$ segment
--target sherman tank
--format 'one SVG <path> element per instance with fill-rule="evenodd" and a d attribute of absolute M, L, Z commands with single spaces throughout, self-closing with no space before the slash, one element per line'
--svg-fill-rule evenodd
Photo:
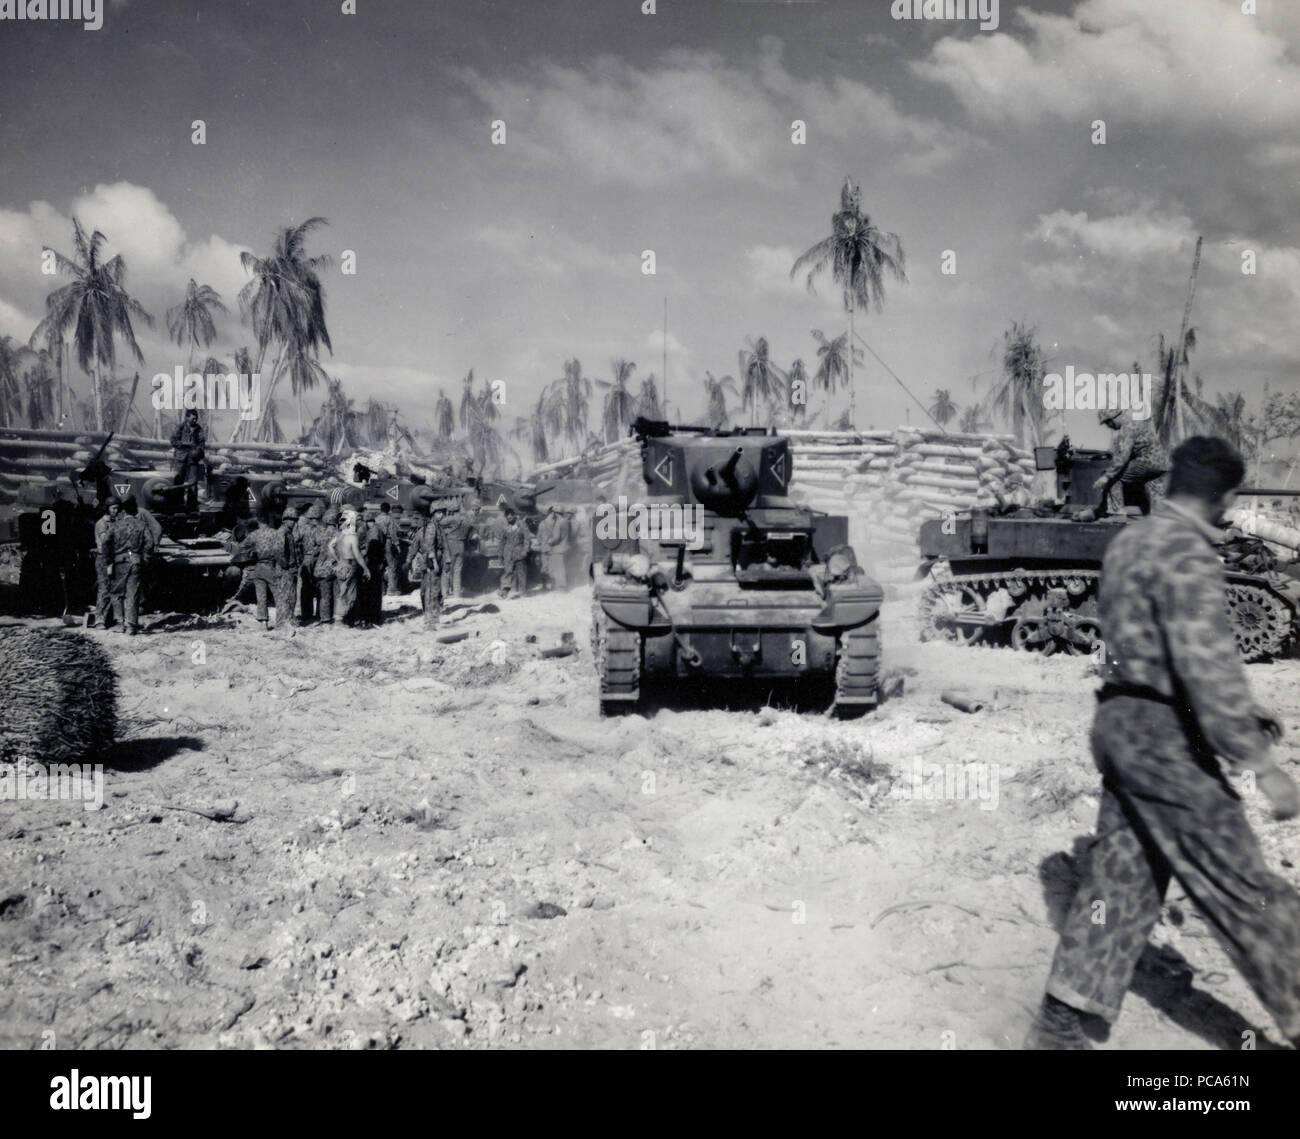
<path fill-rule="evenodd" d="M 625 495 L 598 511 L 593 523 L 593 649 L 599 675 L 601 712 L 608 715 L 635 708 L 647 684 L 692 685 L 714 678 L 740 682 L 800 681 L 833 690 L 832 705 L 840 716 L 859 715 L 877 704 L 881 587 L 867 576 L 847 541 L 848 519 L 801 507 L 788 496 L 793 473 L 790 441 L 761 429 L 711 430 L 638 419 L 633 429 L 641 444 L 643 490 L 630 505 Z"/>
<path fill-rule="evenodd" d="M 919 535 L 921 564 L 917 577 L 929 580 L 918 605 L 922 640 L 1008 645 L 1014 649 L 1079 655 L 1101 651 L 1098 599 L 1101 565 L 1105 550 L 1138 508 L 1128 505 L 1124 514 L 1107 515 L 1094 482 L 1112 458 L 1109 452 L 1072 448 L 1067 437 L 1056 447 L 1036 448 L 1036 466 L 1056 474 L 1056 500 L 1033 507 L 977 509 L 922 523 Z M 1226 570 L 1228 615 L 1241 656 L 1249 662 L 1284 654 L 1300 628 L 1300 563 L 1281 564 L 1261 540 L 1230 530 L 1219 548 Z M 1283 493 L 1247 490 L 1242 495 Z"/>

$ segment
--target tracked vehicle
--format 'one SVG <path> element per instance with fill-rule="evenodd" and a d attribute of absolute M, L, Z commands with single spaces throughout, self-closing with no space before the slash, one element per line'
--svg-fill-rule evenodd
<path fill-rule="evenodd" d="M 716 431 L 638 419 L 632 429 L 641 442 L 643 487 L 598 511 L 593 523 L 593 649 L 599 675 L 601 712 L 607 715 L 634 708 L 649 684 L 694 686 L 711 679 L 738 683 L 796 681 L 828 690 L 838 715 L 858 715 L 877 704 L 881 587 L 867 576 L 847 542 L 847 519 L 802 507 L 787 496 L 794 471 L 789 441 L 760 429 Z"/>
<path fill-rule="evenodd" d="M 1005 510 L 979 509 L 922 524 L 919 536 L 922 563 L 917 576 L 930 582 L 918 602 L 922 640 L 1008 645 L 1013 649 L 1079 655 L 1097 652 L 1102 638 L 1097 609 L 1101 565 L 1106 548 L 1130 518 L 1128 514 L 1105 515 L 1094 481 L 1110 463 L 1110 452 L 1073 449 L 1066 437 L 1059 446 L 1036 449 L 1037 468 L 1056 472 L 1056 502 L 1043 506 Z M 1247 662 L 1284 654 L 1300 629 L 1300 563 L 1279 564 L 1262 543 L 1248 536 L 1226 537 L 1219 551 L 1225 562 L 1228 614 L 1239 652 Z M 1287 492 L 1243 490 L 1241 494 L 1278 494 Z"/>

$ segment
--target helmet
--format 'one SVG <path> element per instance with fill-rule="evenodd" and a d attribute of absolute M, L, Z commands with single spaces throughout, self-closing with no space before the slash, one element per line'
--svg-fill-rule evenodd
<path fill-rule="evenodd" d="M 1097 411 L 1097 416 L 1099 423 L 1108 425 L 1120 419 L 1123 414 L 1123 409 L 1119 408 L 1102 408 Z"/>

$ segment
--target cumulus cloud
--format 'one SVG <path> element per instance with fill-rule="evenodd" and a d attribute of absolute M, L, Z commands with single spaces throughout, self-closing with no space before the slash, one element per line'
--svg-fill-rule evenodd
<path fill-rule="evenodd" d="M 1090 121 L 1096 117 L 1141 124 L 1144 135 L 1155 129 L 1228 131 L 1253 140 L 1279 135 L 1289 138 L 1300 115 L 1300 68 L 1288 55 L 1288 43 L 1262 17 L 1243 14 L 1238 0 L 1082 0 L 1070 15 L 1057 15 L 1017 6 L 1013 19 L 1019 29 L 966 38 L 946 37 L 935 44 L 928 58 L 912 63 L 914 73 L 948 87 L 976 119 L 1019 126 L 1050 120 Z"/>
<path fill-rule="evenodd" d="M 746 250 L 745 255 L 750 272 L 752 286 L 755 292 L 788 298 L 807 293 L 803 279 L 791 279 L 790 270 L 799 254 L 793 247 L 758 244 Z"/>
<path fill-rule="evenodd" d="M 533 229 L 521 224 L 510 226 L 490 225 L 480 228 L 476 235 L 478 242 L 495 251 L 509 255 L 513 273 L 540 272 L 548 276 L 560 277 L 578 273 L 607 273 L 631 276 L 640 272 L 640 250 L 627 249 L 621 256 L 607 252 L 593 244 L 560 232 L 553 227 Z"/>
<path fill-rule="evenodd" d="M 913 170 L 948 162 L 975 144 L 968 136 L 946 124 L 901 112 L 890 96 L 855 80 L 838 77 L 830 81 L 797 79 L 784 66 L 778 41 L 764 40 L 756 60 L 732 60 L 711 52 L 679 49 L 665 54 L 656 64 L 638 67 L 616 57 L 601 56 L 582 68 L 540 63 L 530 78 L 494 78 L 470 68 L 459 69 L 458 77 L 491 114 L 507 122 L 508 145 L 522 147 L 535 161 L 559 164 L 584 178 L 625 184 L 663 186 L 703 177 L 781 180 L 777 165 L 790 157 L 792 121 L 805 121 L 810 145 L 823 139 L 886 150 L 900 169 Z"/>

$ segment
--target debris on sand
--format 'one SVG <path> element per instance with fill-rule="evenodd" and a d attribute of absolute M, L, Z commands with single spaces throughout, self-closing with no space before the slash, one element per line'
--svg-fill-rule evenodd
<path fill-rule="evenodd" d="M 981 711 L 984 707 L 983 702 L 976 698 L 949 690 L 940 694 L 941 701 L 961 711 L 968 713 L 975 713 Z"/>

